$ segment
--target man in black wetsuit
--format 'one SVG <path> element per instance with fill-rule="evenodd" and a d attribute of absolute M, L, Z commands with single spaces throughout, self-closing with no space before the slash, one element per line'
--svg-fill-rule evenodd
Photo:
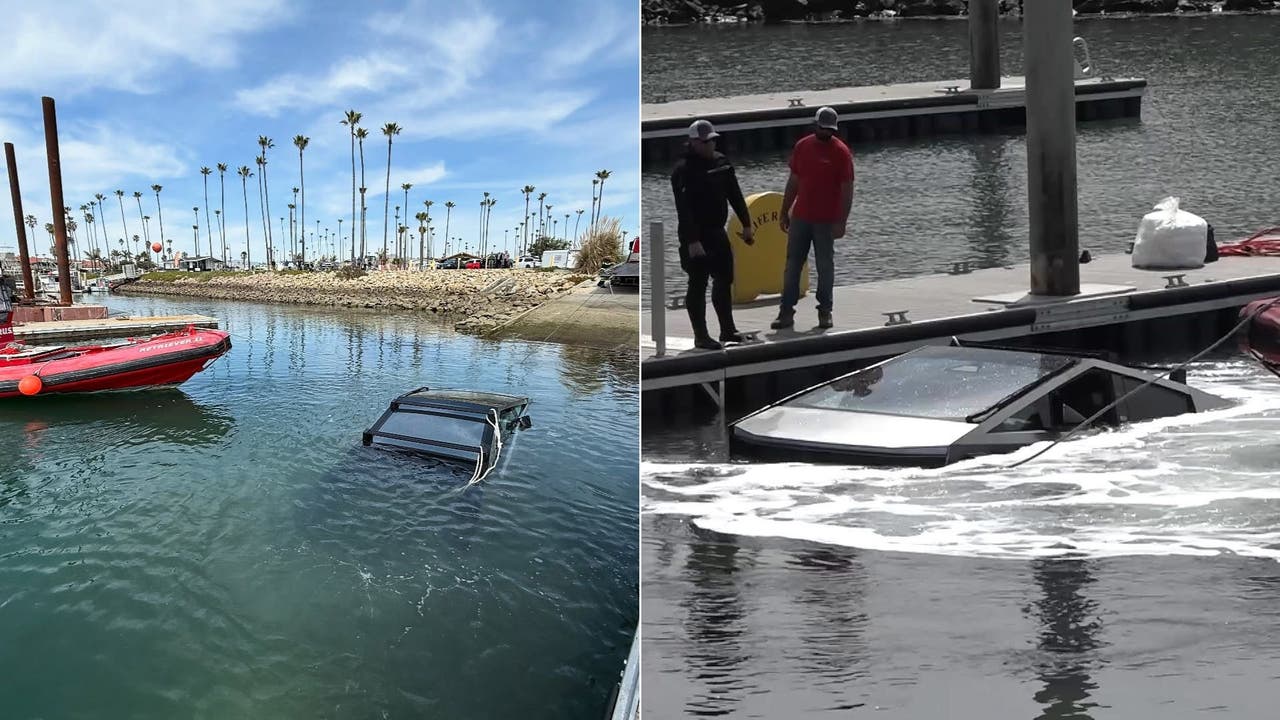
<path fill-rule="evenodd" d="M 699 120 L 690 125 L 687 151 L 672 171 L 671 181 L 678 215 L 678 233 L 681 267 L 689 276 L 686 305 L 695 336 L 695 346 L 702 349 L 718 349 L 722 346 L 709 335 L 706 319 L 706 294 L 708 279 L 712 280 L 712 303 L 719 321 L 721 342 L 743 342 L 732 318 L 733 253 L 725 227 L 728 216 L 727 204 L 732 206 L 743 225 L 743 240 L 749 245 L 755 241 L 747 206 L 733 167 L 725 156 L 715 150 L 715 139 L 719 136 L 709 121 Z"/>

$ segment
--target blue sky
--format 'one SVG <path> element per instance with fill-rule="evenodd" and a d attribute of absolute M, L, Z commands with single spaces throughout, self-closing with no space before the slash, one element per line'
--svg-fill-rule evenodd
<path fill-rule="evenodd" d="M 114 190 L 125 190 L 124 219 L 130 235 L 142 233 L 134 192 L 140 190 L 153 241 L 160 234 L 152 185 L 160 183 L 165 235 L 177 250 L 193 252 L 193 207 L 198 207 L 202 248 L 207 248 L 202 167 L 209 166 L 209 218 L 221 205 L 217 162 L 226 163 L 226 238 L 233 257 L 245 247 L 244 198 L 236 168 L 246 164 L 256 175 L 247 181 L 252 258 L 262 260 L 264 244 L 257 185 L 258 135 L 271 137 L 267 173 L 275 245 L 299 174 L 295 134 L 311 138 L 304 154 L 307 228 L 351 233 L 351 150 L 349 130 L 339 122 L 349 108 L 363 113 L 368 243 L 382 248 L 387 141 L 380 128 L 389 121 L 402 126 L 391 147 L 391 207 L 405 204 L 401 184 L 408 181 L 411 216 L 430 198 L 438 255 L 444 236 L 445 201 L 455 202 L 448 234 L 475 245 L 483 191 L 495 196 L 489 241 L 496 248 L 525 216 L 523 185 L 536 186 L 530 212 L 537 214 L 537 194 L 545 192 L 556 219 L 582 208 L 589 219 L 593 174 L 608 169 L 602 208 L 634 236 L 639 223 L 639 5 L 633 0 L 566 0 L 559 2 L 407 0 L 363 3 L 280 0 L 82 1 L 71 3 L 5 3 L 9 26 L 0 56 L 0 140 L 15 143 L 25 213 L 38 217 L 35 250 L 45 254 L 49 245 L 43 226 L 51 217 L 40 96 L 56 100 L 65 204 L 75 209 L 98 193 L 106 195 L 105 229 L 112 241 L 125 234 Z M 0 251 L 17 248 L 7 185 L 0 194 Z"/>

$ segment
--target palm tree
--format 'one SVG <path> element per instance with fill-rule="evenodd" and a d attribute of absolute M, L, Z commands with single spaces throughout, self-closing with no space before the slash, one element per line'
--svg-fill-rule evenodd
<path fill-rule="evenodd" d="M 386 175 L 386 182 L 384 204 L 384 240 L 383 249 L 385 254 L 387 247 L 387 240 L 389 200 L 389 182 L 391 166 L 391 149 L 393 136 L 400 134 L 401 130 L 400 126 L 392 121 L 383 125 L 382 132 L 388 139 L 388 155 Z"/>
<path fill-rule="evenodd" d="M 595 213 L 590 227 L 594 228 L 600 219 L 603 203 L 603 191 L 604 183 L 611 174 L 609 170 L 603 169 L 596 173 L 599 185 L 599 195 L 595 207 Z"/>
<path fill-rule="evenodd" d="M 347 111 L 344 119 L 339 123 L 349 127 L 351 139 L 352 185 L 352 241 L 351 260 L 355 261 L 355 247 L 354 236 L 356 225 L 356 198 L 355 149 L 356 131 L 362 114 L 353 109 Z"/>
<path fill-rule="evenodd" d="M 293 144 L 298 148 L 299 156 L 299 172 L 301 192 L 300 210 L 301 226 L 305 229 L 305 185 L 303 161 L 303 153 L 310 141 L 309 137 L 298 134 L 293 139 Z M 302 259 L 305 263 L 305 237 L 303 240 Z"/>
<path fill-rule="evenodd" d="M 367 208 L 365 201 L 367 189 L 365 181 L 365 168 L 363 154 L 363 140 L 368 137 L 368 130 L 362 127 L 355 130 L 360 159 L 360 221 L 361 257 L 364 258 L 367 254 L 366 214 Z"/>
<path fill-rule="evenodd" d="M 428 212 L 419 212 L 415 214 L 415 218 L 419 223 L 420 244 L 419 251 L 419 272 L 423 269 L 426 248 L 425 243 L 426 224 L 428 216 Z"/>
<path fill-rule="evenodd" d="M 237 170 L 237 174 L 241 177 L 244 202 L 244 211 L 246 243 L 246 250 L 241 252 L 245 259 L 246 265 L 246 269 L 250 269 L 248 264 L 249 252 L 251 247 L 248 220 L 247 187 L 247 178 L 252 174 L 248 166 L 240 166 Z"/>
<path fill-rule="evenodd" d="M 401 187 L 404 192 L 404 206 L 406 214 L 406 223 L 408 216 L 408 192 L 412 185 L 411 183 L 402 183 Z M 406 248 L 405 253 L 410 256 L 412 252 L 408 249 L 406 241 Z"/>
<path fill-rule="evenodd" d="M 247 251 L 241 251 L 240 256 L 241 256 L 242 266 L 247 268 L 247 263 L 248 255 Z M 247 189 L 246 191 L 246 202 L 247 200 Z"/>
<path fill-rule="evenodd" d="M 272 140 L 268 137 L 264 136 L 259 136 L 258 143 L 262 149 L 262 181 L 265 200 L 265 216 L 269 217 L 270 213 L 269 204 L 269 188 L 266 173 L 266 166 L 267 162 L 266 153 L 267 150 L 274 147 Z M 267 223 L 267 238 L 268 248 L 272 247 L 271 229 L 269 223 Z M 269 265 L 273 270 L 275 266 L 275 260 L 272 254 L 268 251 L 268 259 Z"/>
<path fill-rule="evenodd" d="M 127 221 L 125 220 L 125 216 L 123 208 L 123 201 L 124 191 L 117 189 L 114 194 L 117 196 L 120 208 L 122 220 L 122 224 L 124 227 L 124 234 L 127 238 L 129 234 L 127 227 Z"/>
<path fill-rule="evenodd" d="M 445 201 L 446 213 L 446 226 L 445 230 L 446 246 L 447 248 L 449 233 L 449 226 L 451 211 L 456 205 L 453 201 Z"/>
<path fill-rule="evenodd" d="M 486 215 L 485 230 L 486 258 L 489 256 L 489 244 L 488 240 L 490 227 L 490 218 L 493 206 L 496 205 L 496 198 L 490 198 L 487 204 L 488 208 Z M 486 259 L 486 267 L 488 262 Z"/>
<path fill-rule="evenodd" d="M 192 227 L 196 229 L 195 238 L 195 244 L 196 250 L 193 256 L 197 258 L 201 256 L 198 250 L 198 230 L 199 208 L 198 206 L 193 208 L 195 223 Z"/>
<path fill-rule="evenodd" d="M 209 216 L 208 199 L 208 190 L 207 185 L 209 176 L 212 172 L 211 168 L 204 166 L 200 170 L 203 177 L 206 224 L 206 232 L 208 243 L 209 255 L 213 257 L 213 249 L 211 232 L 212 230 Z"/>
<path fill-rule="evenodd" d="M 262 191 L 262 171 L 264 160 L 261 155 L 255 157 L 255 161 L 259 169 L 258 173 L 259 201 L 260 212 L 263 225 L 264 239 L 264 260 L 269 268 L 271 263 L 271 249 L 267 239 L 267 219 L 264 207 Z"/>
<path fill-rule="evenodd" d="M 578 230 L 581 217 L 584 212 L 584 209 L 576 209 L 577 218 L 575 220 L 575 242 L 577 242 L 578 234 Z"/>
<path fill-rule="evenodd" d="M 538 195 L 540 204 L 539 206 L 538 227 L 538 233 L 542 235 L 543 211 L 543 204 L 548 193 L 543 192 Z"/>
<path fill-rule="evenodd" d="M 219 227 L 222 250 L 222 261 L 226 266 L 227 254 L 227 246 L 225 232 L 225 173 L 228 169 L 227 163 L 217 163 L 216 166 L 220 176 L 221 198 L 221 211 L 219 214 Z"/>
<path fill-rule="evenodd" d="M 526 203 L 525 213 L 525 217 L 527 221 L 529 210 L 529 202 L 531 194 L 535 191 L 535 187 L 532 185 L 527 185 L 522 188 L 521 192 L 524 194 Z M 525 250 L 527 249 L 528 241 L 527 222 L 524 233 L 522 250 L 521 255 L 525 254 Z"/>
<path fill-rule="evenodd" d="M 401 242 L 401 235 L 399 219 L 399 213 L 400 207 L 398 204 L 394 209 L 394 221 L 397 227 L 397 234 L 395 237 L 395 243 L 392 256 L 399 259 L 401 250 L 400 246 Z"/>
<path fill-rule="evenodd" d="M 162 186 L 158 184 L 153 184 L 151 187 L 156 197 L 157 205 L 158 220 L 161 242 L 165 241 L 163 230 L 163 221 L 160 200 L 160 193 L 162 189 Z"/>
<path fill-rule="evenodd" d="M 141 204 L 142 193 L 138 191 L 134 191 L 133 194 L 138 207 L 140 218 L 144 218 L 144 215 Z M 146 221 L 142 219 L 144 240 L 145 239 L 149 240 L 147 233 Z"/>
<path fill-rule="evenodd" d="M 289 221 L 289 240 L 290 244 L 289 257 L 294 257 L 297 253 L 297 237 L 299 233 L 299 228 L 296 222 L 297 218 L 295 212 L 297 208 L 296 203 L 291 203 L 287 205 Z M 301 228 L 301 232 L 305 234 L 305 228 Z M 296 200 L 297 188 L 294 188 Z"/>

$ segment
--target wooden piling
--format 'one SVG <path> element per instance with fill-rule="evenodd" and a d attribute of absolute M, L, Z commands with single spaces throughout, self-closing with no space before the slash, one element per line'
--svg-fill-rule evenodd
<path fill-rule="evenodd" d="M 66 221 L 60 164 L 59 148 L 57 135 L 56 114 L 53 97 L 44 96 L 42 100 L 52 208 L 61 304 L 69 306 L 73 303 L 67 240 Z"/>
<path fill-rule="evenodd" d="M 26 300 L 34 300 L 35 296 L 34 278 L 31 267 L 30 256 L 25 229 L 19 182 L 14 147 L 13 143 L 5 142 L 4 146 L 7 165 L 10 182 L 12 202 L 20 260 L 25 287 L 24 296 Z"/>
<path fill-rule="evenodd" d="M 974 89 L 996 89 L 1000 87 L 1000 56 L 998 26 L 998 0 L 968 0 L 968 24 L 970 47 L 970 87 Z"/>
<path fill-rule="evenodd" d="M 1023 27 L 1025 62 L 1029 216 L 1030 224 L 1030 293 L 1043 296 L 1072 296 L 1080 293 L 1075 123 L 1076 113 L 1071 0 L 1037 0 L 1024 5 Z"/>

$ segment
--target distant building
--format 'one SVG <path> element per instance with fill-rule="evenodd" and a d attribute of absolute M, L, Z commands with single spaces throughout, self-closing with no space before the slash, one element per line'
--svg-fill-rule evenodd
<path fill-rule="evenodd" d="M 193 272 L 216 271 L 225 270 L 225 265 L 220 259 L 209 256 L 200 256 L 198 257 L 185 257 L 180 260 L 180 270 Z"/>

